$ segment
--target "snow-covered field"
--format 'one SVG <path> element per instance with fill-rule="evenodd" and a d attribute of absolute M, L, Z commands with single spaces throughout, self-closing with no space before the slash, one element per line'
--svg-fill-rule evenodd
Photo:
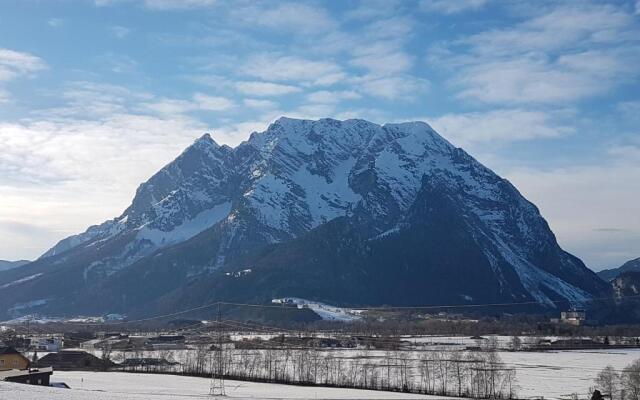
<path fill-rule="evenodd" d="M 640 357 L 640 349 L 626 349 L 622 350 L 597 350 L 542 352 L 501 352 L 500 355 L 505 363 L 516 368 L 519 388 L 518 397 L 523 398 L 537 396 L 543 396 L 547 398 L 565 398 L 573 393 L 579 394 L 581 398 L 587 396 L 589 387 L 593 386 L 596 375 L 607 365 L 611 365 L 617 370 L 621 370 L 626 366 Z"/>
<path fill-rule="evenodd" d="M 162 399 L 166 400 L 183 399 L 212 399 L 208 396 L 210 383 L 210 379 L 168 375 L 139 374 L 112 372 L 63 372 L 59 371 L 54 373 L 52 382 L 66 382 L 72 389 L 51 388 L 3 382 L 0 382 L 0 399 L 5 400 L 114 400 Z M 408 394 L 361 390 L 295 386 L 234 381 L 225 381 L 227 397 L 237 399 L 333 399 L 337 400 L 360 399 L 444 399 L 436 396 L 408 395 Z"/>
<path fill-rule="evenodd" d="M 51 382 L 64 382 L 71 386 L 71 390 L 38 387 L 0 382 L 0 399 L 33 400 L 37 399 L 96 400 L 161 398 L 170 400 L 184 398 L 207 398 L 209 387 L 209 379 L 168 375 L 137 374 L 113 372 L 71 372 L 55 371 Z M 538 397 L 543 396 L 547 399 L 557 399 L 566 398 L 576 392 L 580 398 L 586 398 L 594 378 L 601 369 L 610 364 L 619 371 L 640 356 L 640 350 L 592 350 L 586 351 L 530 352 L 500 352 L 501 357 L 506 364 L 517 368 L 518 398 Z M 231 398 L 264 399 L 388 399 L 430 398 L 439 399 L 435 396 L 424 396 L 350 389 L 342 389 L 281 385 L 234 381 L 227 381 L 227 393 Z"/>

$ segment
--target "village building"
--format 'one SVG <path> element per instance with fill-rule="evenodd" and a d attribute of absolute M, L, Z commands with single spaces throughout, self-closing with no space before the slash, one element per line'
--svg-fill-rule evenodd
<path fill-rule="evenodd" d="M 36 343 L 36 349 L 39 351 L 51 352 L 55 352 L 59 351 L 62 347 L 62 338 L 57 338 L 50 337 L 46 338 L 41 338 L 37 339 Z M 31 342 L 33 347 L 34 340 L 32 340 Z"/>
<path fill-rule="evenodd" d="M 111 361 L 101 359 L 84 351 L 70 350 L 64 350 L 57 353 L 50 353 L 38 360 L 38 367 L 52 367 L 58 370 L 88 370 L 93 371 L 100 370 L 104 370 L 114 365 Z"/>
<path fill-rule="evenodd" d="M 185 348 L 185 336 L 181 335 L 161 335 L 147 339 L 145 344 L 150 347 L 154 349 L 181 349 Z"/>
<path fill-rule="evenodd" d="M 14 348 L 12 347 L 0 347 L 0 371 L 13 370 L 11 369 L 22 370 L 29 368 L 29 360 L 23 355 Z"/>
<path fill-rule="evenodd" d="M 577 326 L 583 325 L 586 320 L 586 312 L 583 310 L 579 310 L 573 309 L 573 310 L 561 312 L 561 316 L 560 320 L 564 323 Z"/>
<path fill-rule="evenodd" d="M 4 371 L 0 371 L 0 380 L 17 383 L 46 386 L 50 386 L 50 378 L 53 373 L 53 368 L 49 367 L 50 368 L 28 369 L 19 370 L 15 369 Z"/>

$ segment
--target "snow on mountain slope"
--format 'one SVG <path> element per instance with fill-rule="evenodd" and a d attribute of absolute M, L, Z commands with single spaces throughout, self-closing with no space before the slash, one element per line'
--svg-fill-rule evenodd
<path fill-rule="evenodd" d="M 146 268 L 145 260 L 154 256 L 153 266 L 163 262 L 170 267 L 187 262 L 178 245 L 184 243 L 199 256 L 176 273 L 175 286 L 199 274 L 208 274 L 269 244 L 287 243 L 339 217 L 356 215 L 371 229 L 370 240 L 383 240 L 422 222 L 407 220 L 407 214 L 426 185 L 437 185 L 446 196 L 442 198 L 459 210 L 470 234 L 483 251 L 501 285 L 511 286 L 505 268 L 513 270 L 532 299 L 552 307 L 556 295 L 577 303 L 602 290 L 598 280 L 574 257 L 562 251 L 536 207 L 521 196 L 511 184 L 444 139 L 426 123 L 414 122 L 380 125 L 361 120 L 340 121 L 328 119 L 314 121 L 279 118 L 262 133 L 252 133 L 249 139 L 235 148 L 218 145 L 207 133 L 139 187 L 131 204 L 119 217 L 63 240 L 47 252 L 22 275 L 17 273 L 0 279 L 0 285 L 40 273 L 44 274 L 19 284 L 46 292 L 51 289 L 44 284 L 53 266 L 58 273 L 67 266 L 69 277 L 77 277 L 86 288 L 108 282 L 131 266 Z M 46 297 L 53 298 L 60 294 L 50 293 Z"/>

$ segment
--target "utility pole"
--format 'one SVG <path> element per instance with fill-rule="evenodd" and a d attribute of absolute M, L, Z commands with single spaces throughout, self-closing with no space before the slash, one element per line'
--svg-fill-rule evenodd
<path fill-rule="evenodd" d="M 214 352 L 216 364 L 216 369 L 212 361 L 211 366 L 211 374 L 212 372 L 210 390 L 210 396 L 218 397 L 222 397 L 226 396 L 224 377 L 224 362 L 223 355 L 222 336 L 221 313 L 220 302 L 217 303 L 216 332 L 217 336 L 216 345 Z"/>

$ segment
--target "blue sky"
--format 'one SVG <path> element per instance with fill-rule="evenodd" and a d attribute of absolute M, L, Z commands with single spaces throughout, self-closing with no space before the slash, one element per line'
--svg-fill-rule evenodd
<path fill-rule="evenodd" d="M 281 115 L 304 118 L 364 118 L 378 123 L 423 119 L 450 140 L 511 181 L 541 209 L 562 245 L 595 269 L 616 266 L 640 255 L 640 12 L 640 1 L 508 1 L 470 0 L 283 2 L 192 0 L 23 1 L 0 4 L 0 259 L 34 258 L 62 238 L 120 214 L 129 203 L 137 186 L 204 132 L 211 132 L 216 141 L 234 146 Z"/>

